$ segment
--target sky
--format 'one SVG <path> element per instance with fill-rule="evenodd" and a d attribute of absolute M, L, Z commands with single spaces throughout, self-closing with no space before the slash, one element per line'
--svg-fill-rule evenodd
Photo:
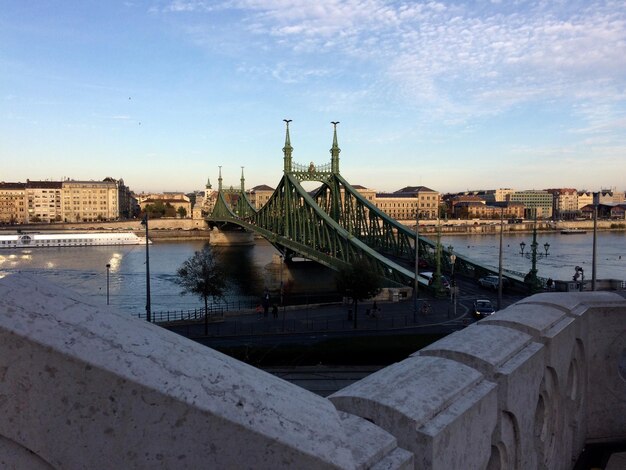
<path fill-rule="evenodd" d="M 554 0 L 396 1 L 386 0 L 50 0 L 44 1 L 0 0 L 0 181 L 122 178 L 133 191 L 189 191 L 203 189 L 209 177 L 215 189 L 220 165 L 225 186 L 239 186 L 242 168 L 249 188 L 263 183 L 275 188 L 283 174 L 284 119 L 288 119 L 295 163 L 329 163 L 333 121 L 339 121 L 340 172 L 348 182 L 381 191 L 394 191 L 405 186 L 423 185 L 441 192 L 502 188 L 525 189 L 570 188 L 594 190 L 605 188 L 626 189 L 626 1 Z"/>

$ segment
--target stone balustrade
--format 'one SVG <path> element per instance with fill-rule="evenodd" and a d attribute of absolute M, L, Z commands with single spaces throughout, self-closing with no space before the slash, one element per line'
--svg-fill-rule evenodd
<path fill-rule="evenodd" d="M 586 442 L 626 441 L 626 300 L 613 293 L 550 293 L 536 295 L 450 336 L 324 399 L 296 386 L 156 326 L 117 313 L 32 275 L 13 274 L 0 279 L 0 467 L 38 469 L 200 468 L 473 469 L 570 469 Z"/>

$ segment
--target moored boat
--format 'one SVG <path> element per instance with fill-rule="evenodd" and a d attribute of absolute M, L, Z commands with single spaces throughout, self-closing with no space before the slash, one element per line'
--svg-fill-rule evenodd
<path fill-rule="evenodd" d="M 112 232 L 110 233 L 21 233 L 9 235 L 0 235 L 0 249 L 55 247 L 101 246 L 122 245 L 134 245 L 145 244 L 146 239 L 138 236 L 132 232 Z"/>
<path fill-rule="evenodd" d="M 574 234 L 584 234 L 587 232 L 585 231 L 580 229 L 574 228 L 567 228 L 569 229 L 564 229 L 559 233 L 567 235 Z"/>

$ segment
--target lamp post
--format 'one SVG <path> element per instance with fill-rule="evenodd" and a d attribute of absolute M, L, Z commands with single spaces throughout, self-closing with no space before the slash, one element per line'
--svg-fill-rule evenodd
<path fill-rule="evenodd" d="M 413 322 L 416 323 L 416 319 L 418 308 L 418 289 L 419 283 L 418 279 L 419 271 L 419 201 L 416 210 L 416 215 L 415 238 L 415 265 L 414 269 L 415 273 L 414 288 L 414 303 L 413 318 Z"/>
<path fill-rule="evenodd" d="M 451 301 L 453 305 L 453 318 L 456 318 L 456 303 L 457 298 L 456 285 L 454 269 L 455 271 L 455 264 L 457 257 L 453 252 L 453 247 L 450 245 L 449 250 L 450 254 L 449 257 L 451 265 Z"/>
<path fill-rule="evenodd" d="M 106 264 L 107 274 L 107 289 L 106 293 L 107 297 L 107 305 L 109 305 L 109 279 L 110 267 L 111 267 L 110 263 L 108 263 Z"/>
<path fill-rule="evenodd" d="M 441 297 L 442 295 L 441 267 L 441 256 L 442 252 L 441 241 L 441 233 L 440 224 L 438 220 L 437 233 L 437 240 L 435 250 L 435 271 L 433 277 L 433 287 L 436 296 Z"/>
<path fill-rule="evenodd" d="M 285 330 L 285 313 L 284 296 L 283 273 L 284 254 L 283 256 L 281 253 L 280 258 L 280 301 L 282 309 L 282 325 L 283 333 Z"/>
<path fill-rule="evenodd" d="M 501 207 L 500 227 L 499 242 L 499 251 L 498 274 L 498 286 L 497 309 L 501 311 L 502 303 L 503 279 L 503 223 L 504 207 Z"/>
<path fill-rule="evenodd" d="M 146 251 L 146 321 L 151 323 L 151 306 L 150 283 L 149 257 L 149 241 L 148 234 L 149 236 L 148 216 L 147 212 L 142 220 L 141 225 L 145 225 Z"/>
<path fill-rule="evenodd" d="M 593 205 L 594 209 L 593 218 L 593 234 L 592 257 L 592 291 L 596 291 L 596 271 L 597 249 L 597 223 L 598 213 L 599 195 L 597 192 L 593 194 Z"/>
<path fill-rule="evenodd" d="M 526 257 L 531 259 L 531 269 L 525 278 L 525 282 L 529 284 L 531 293 L 535 293 L 541 290 L 541 284 L 537 276 L 537 258 L 546 257 L 549 255 L 550 244 L 546 242 L 543 246 L 544 248 L 545 254 L 536 252 L 538 248 L 537 235 L 537 212 L 535 208 L 535 213 L 533 229 L 533 236 L 530 248 L 531 248 L 530 253 L 526 253 Z M 526 244 L 523 240 L 520 244 L 520 253 L 523 257 Z"/>

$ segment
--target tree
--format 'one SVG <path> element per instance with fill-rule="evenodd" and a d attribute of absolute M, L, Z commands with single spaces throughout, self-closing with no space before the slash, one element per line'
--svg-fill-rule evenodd
<path fill-rule="evenodd" d="M 187 213 L 186 209 L 182 206 L 181 206 L 177 209 L 176 213 L 177 212 L 180 218 L 185 218 L 187 214 Z"/>
<path fill-rule="evenodd" d="M 192 257 L 185 261 L 177 271 L 178 278 L 175 282 L 181 286 L 183 290 L 180 295 L 188 293 L 197 295 L 204 300 L 205 310 L 205 335 L 208 335 L 208 298 L 211 297 L 213 301 L 223 297 L 226 287 L 225 277 L 222 268 L 217 264 L 213 253 L 210 247 L 206 246 L 200 251 L 196 251 Z"/>
<path fill-rule="evenodd" d="M 365 258 L 359 258 L 350 265 L 339 270 L 336 276 L 336 282 L 337 290 L 345 296 L 349 297 L 353 300 L 354 314 L 353 319 L 355 330 L 357 327 L 357 312 L 358 302 L 372 297 L 378 294 L 381 289 L 381 278 L 375 271 L 370 264 Z"/>

